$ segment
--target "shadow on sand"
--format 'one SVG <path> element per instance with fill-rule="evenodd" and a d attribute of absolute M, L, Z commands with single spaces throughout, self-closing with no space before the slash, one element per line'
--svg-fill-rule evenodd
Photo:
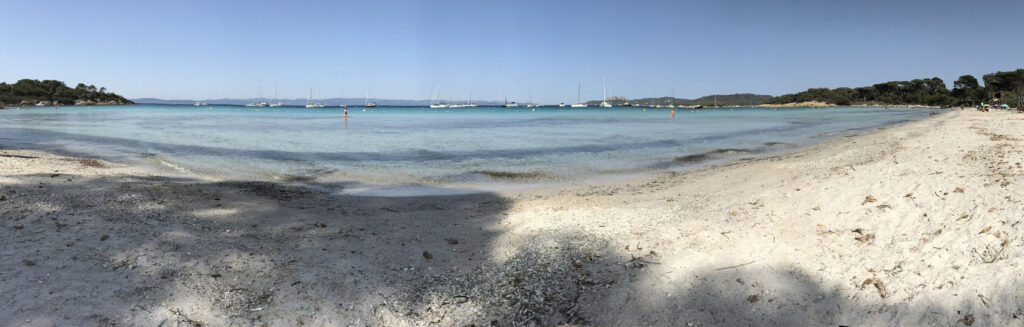
<path fill-rule="evenodd" d="M 877 298 L 851 298 L 850 285 L 825 285 L 812 273 L 782 264 L 728 268 L 698 268 L 683 282 L 663 284 L 648 270 L 658 259 L 656 254 L 638 257 L 609 249 L 607 238 L 576 233 L 548 232 L 511 237 L 501 225 L 513 201 L 494 194 L 399 198 L 340 196 L 279 184 L 259 182 L 211 183 L 180 179 L 121 176 L 93 178 L 59 174 L 7 176 L 15 182 L 0 185 L 0 193 L 9 197 L 0 206 L 2 224 L 0 294 L 6 294 L 0 316 L 16 325 L 292 326 L 368 325 L 373 326 L 435 325 L 547 326 L 564 324 L 684 326 L 690 323 L 698 325 L 835 325 L 894 324 L 983 325 L 994 315 L 1019 315 L 1021 294 L 992 295 L 992 307 L 981 307 L 973 300 L 944 304 L 910 302 L 895 310 L 900 316 L 877 314 L 885 304 Z"/>

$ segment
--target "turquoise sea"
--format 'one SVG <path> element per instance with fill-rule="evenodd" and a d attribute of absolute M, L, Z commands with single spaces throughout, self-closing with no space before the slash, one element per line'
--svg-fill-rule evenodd
<path fill-rule="evenodd" d="M 938 111 L 921 109 L 887 109 L 872 107 L 841 107 L 822 109 L 765 109 L 761 108 L 677 109 L 675 118 L 670 118 L 670 109 L 630 107 L 600 108 L 508 108 L 486 107 L 447 109 L 382 107 L 349 109 L 350 118 L 343 118 L 341 108 L 255 108 L 235 106 L 207 106 L 135 105 L 113 106 L 34 107 L 21 110 L 0 110 L 0 146 L 48 150 L 125 162 L 171 174 L 223 180 L 265 180 L 303 184 L 345 193 L 403 195 L 440 192 L 444 193 L 502 189 L 571 182 L 584 182 L 651 172 L 688 169 L 697 166 L 786 151 L 838 137 L 925 117 Z"/>

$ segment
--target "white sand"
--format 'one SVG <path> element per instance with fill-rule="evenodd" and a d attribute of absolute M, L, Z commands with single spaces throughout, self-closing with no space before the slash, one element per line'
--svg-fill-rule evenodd
<path fill-rule="evenodd" d="M 311 326 L 530 325 L 575 324 L 605 326 L 752 325 L 1024 325 L 1024 281 L 1021 270 L 1024 220 L 1024 123 L 1022 114 L 954 112 L 773 157 L 601 185 L 570 186 L 510 193 L 408 198 L 335 196 L 269 183 L 218 183 L 150 176 L 131 167 L 21 150 L 0 150 L 0 230 L 0 317 L 12 326 L 114 325 Z"/>

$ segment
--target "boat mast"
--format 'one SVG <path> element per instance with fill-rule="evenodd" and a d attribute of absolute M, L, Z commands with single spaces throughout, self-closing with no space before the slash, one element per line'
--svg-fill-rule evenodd
<path fill-rule="evenodd" d="M 607 103 L 606 84 L 606 79 L 603 75 L 603 103 Z"/>
<path fill-rule="evenodd" d="M 435 91 L 431 99 L 431 104 L 435 104 L 438 103 L 434 101 L 439 101 L 439 84 L 437 84 L 435 88 Z"/>
<path fill-rule="evenodd" d="M 581 100 L 581 84 L 582 83 L 578 82 L 578 88 L 577 103 L 581 103 L 580 98 Z"/>

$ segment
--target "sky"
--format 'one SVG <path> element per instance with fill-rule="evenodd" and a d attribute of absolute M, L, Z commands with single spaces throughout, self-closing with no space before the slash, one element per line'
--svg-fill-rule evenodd
<path fill-rule="evenodd" d="M 24 78 L 61 80 L 72 86 L 80 82 L 102 86 L 129 98 L 196 99 L 256 97 L 260 86 L 264 97 L 273 97 L 276 85 L 279 98 L 306 98 L 311 88 L 322 97 L 364 97 L 369 89 L 375 99 L 430 99 L 439 84 L 441 98 L 514 101 L 550 103 L 575 102 L 578 83 L 584 100 L 602 98 L 602 78 L 607 81 L 608 96 L 647 97 L 652 95 L 694 98 L 711 94 L 752 93 L 778 95 L 818 87 L 855 87 L 893 80 L 938 77 L 951 84 L 958 76 L 1024 68 L 1023 1 L 846 1 L 498 1 L 258 1 L 42 1 L 0 0 L 5 16 L 0 22 L 0 81 L 12 82 Z"/>

